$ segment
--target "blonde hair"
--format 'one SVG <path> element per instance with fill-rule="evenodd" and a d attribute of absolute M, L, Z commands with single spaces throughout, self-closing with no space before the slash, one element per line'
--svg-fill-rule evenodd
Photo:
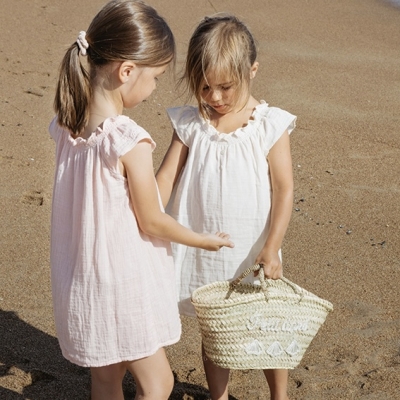
<path fill-rule="evenodd" d="M 251 68 L 257 57 L 257 50 L 254 38 L 245 24 L 233 15 L 220 13 L 203 19 L 195 30 L 191 38 L 189 43 L 184 74 L 181 79 L 181 83 L 185 80 L 187 91 L 196 98 L 201 113 L 205 118 L 208 114 L 208 107 L 203 102 L 201 98 L 202 85 L 207 81 L 206 76 L 212 73 L 215 77 L 229 76 L 236 85 L 238 94 L 237 99 L 239 99 L 241 93 L 249 90 Z"/>
<path fill-rule="evenodd" d="M 84 129 L 88 122 L 90 101 L 92 92 L 91 85 L 99 69 L 111 62 L 118 61 L 134 61 L 137 65 L 156 67 L 165 65 L 175 59 L 175 43 L 173 35 L 165 20 L 151 7 L 141 1 L 133 0 L 113 0 L 106 4 L 93 19 L 86 33 L 86 39 L 88 43 L 87 56 L 90 71 L 87 71 L 81 62 L 79 55 L 79 47 L 76 42 L 69 47 L 61 63 L 58 82 L 54 102 L 54 108 L 58 118 L 58 123 L 69 130 L 73 134 L 78 134 Z"/>

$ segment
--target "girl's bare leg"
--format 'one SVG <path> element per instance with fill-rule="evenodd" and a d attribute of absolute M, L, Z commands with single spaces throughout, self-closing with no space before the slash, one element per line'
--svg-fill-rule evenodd
<path fill-rule="evenodd" d="M 172 391 L 174 383 L 174 378 L 164 349 L 160 348 L 154 355 L 142 359 L 133 361 L 125 364 L 126 369 L 131 373 L 136 383 L 136 387 L 137 389 L 135 399 L 138 400 L 167 400 L 169 397 Z"/>
<path fill-rule="evenodd" d="M 228 400 L 228 388 L 229 376 L 230 370 L 222 368 L 216 365 L 209 360 L 205 354 L 203 346 L 202 349 L 202 357 L 207 381 L 212 400 Z"/>
<path fill-rule="evenodd" d="M 287 394 L 288 382 L 288 370 L 284 369 L 276 369 L 272 370 L 265 370 L 263 371 L 268 383 L 270 391 L 271 396 L 271 400 L 290 400 Z"/>
<path fill-rule="evenodd" d="M 95 367 L 91 368 L 91 400 L 124 400 L 122 387 L 122 383 L 126 370 L 126 368 L 123 363 L 120 363 L 102 367 Z"/>

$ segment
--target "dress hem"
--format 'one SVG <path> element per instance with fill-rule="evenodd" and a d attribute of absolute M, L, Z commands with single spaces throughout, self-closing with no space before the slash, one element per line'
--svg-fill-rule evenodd
<path fill-rule="evenodd" d="M 110 361 L 104 362 L 85 362 L 80 359 L 78 359 L 71 357 L 62 350 L 63 356 L 69 361 L 79 366 L 89 368 L 94 367 L 94 368 L 98 367 L 102 367 L 122 362 L 126 362 L 139 360 L 153 355 L 160 349 L 166 346 L 172 345 L 176 343 L 180 340 L 181 334 L 179 336 L 169 341 L 160 344 L 155 348 L 149 351 L 139 355 L 133 356 L 124 356 L 116 358 Z"/>

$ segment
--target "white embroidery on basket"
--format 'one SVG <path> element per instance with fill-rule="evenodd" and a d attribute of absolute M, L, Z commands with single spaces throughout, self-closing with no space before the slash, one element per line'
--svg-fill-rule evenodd
<path fill-rule="evenodd" d="M 257 313 L 249 317 L 246 326 L 248 330 L 253 330 L 258 329 L 264 331 L 273 332 L 277 332 L 281 331 L 286 332 L 304 332 L 308 330 L 308 326 L 310 321 L 308 319 L 303 321 L 288 319 L 270 318 L 264 319 L 261 313 Z"/>
<path fill-rule="evenodd" d="M 296 340 L 293 340 L 290 344 L 285 351 L 287 351 L 285 352 L 291 356 L 294 356 L 298 354 L 301 350 L 301 349 Z"/>
<path fill-rule="evenodd" d="M 276 341 L 272 343 L 267 350 L 267 354 L 268 354 L 273 357 L 276 357 L 281 355 L 284 351 L 284 350 L 281 345 L 278 341 Z"/>
<path fill-rule="evenodd" d="M 271 344 L 266 351 L 265 350 L 264 346 L 261 342 L 256 339 L 255 338 L 252 342 L 245 345 L 245 352 L 250 355 L 255 355 L 259 356 L 265 352 L 270 355 L 272 357 L 276 357 L 280 356 L 284 351 L 291 356 L 297 355 L 301 350 L 301 349 L 296 340 L 293 340 L 285 350 L 279 341 L 276 341 Z"/>
<path fill-rule="evenodd" d="M 250 343 L 245 346 L 245 350 L 247 354 L 258 355 L 262 355 L 260 354 L 264 353 L 265 349 L 262 343 L 255 339 L 254 341 Z"/>

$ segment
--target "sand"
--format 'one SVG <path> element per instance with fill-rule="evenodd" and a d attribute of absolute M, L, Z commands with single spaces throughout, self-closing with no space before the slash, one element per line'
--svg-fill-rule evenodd
<path fill-rule="evenodd" d="M 285 275 L 291 280 L 332 302 L 335 308 L 312 343 L 299 366 L 290 372 L 289 392 L 291 399 L 324 400 L 353 399 L 400 400 L 400 315 L 399 311 L 400 209 L 400 143 L 399 139 L 400 81 L 400 9 L 379 0 L 306 0 L 294 2 L 275 0 L 208 0 L 148 0 L 170 23 L 178 43 L 177 72 L 182 67 L 188 39 L 196 23 L 205 15 L 218 11 L 231 11 L 246 21 L 258 40 L 260 66 L 253 92 L 254 96 L 298 115 L 298 126 L 291 138 L 295 185 L 295 201 L 291 223 L 283 245 Z M 65 50 L 86 27 L 103 1 L 1 0 L 0 25 L 1 246 L 0 283 L 0 399 L 87 399 L 89 395 L 89 372 L 62 359 L 53 322 L 49 265 L 49 234 L 54 158 L 54 145 L 46 130 L 53 115 L 52 104 L 58 65 Z M 200 338 L 195 320 L 184 318 L 182 340 L 167 350 L 177 384 L 170 399 L 208 399 L 207 387 L 199 356 Z M 157 168 L 169 142 L 172 131 L 164 108 L 182 103 L 176 92 L 172 75 L 166 75 L 160 80 L 158 90 L 143 104 L 127 113 L 152 134 L 158 145 L 154 155 Z M 244 400 L 270 399 L 261 371 L 234 371 L 230 386 L 231 399 Z M 128 376 L 124 384 L 127 399 L 133 397 L 134 387 Z"/>

